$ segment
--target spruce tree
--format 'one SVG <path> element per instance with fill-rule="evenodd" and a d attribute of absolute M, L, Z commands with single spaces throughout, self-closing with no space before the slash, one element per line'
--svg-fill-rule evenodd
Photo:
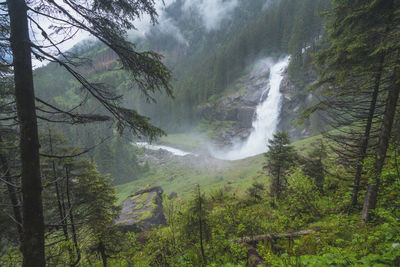
<path fill-rule="evenodd" d="M 315 184 L 320 192 L 322 193 L 323 191 L 323 187 L 325 176 L 325 169 L 323 161 L 326 159 L 327 155 L 326 149 L 324 143 L 320 139 L 320 143 L 312 149 L 304 160 L 304 171 L 303 169 L 304 174 L 308 176 L 313 179 Z"/>
<path fill-rule="evenodd" d="M 285 132 L 279 132 L 273 135 L 273 139 L 269 141 L 269 146 L 268 144 L 269 151 L 265 155 L 267 160 L 264 166 L 264 169 L 268 170 L 271 177 L 271 186 L 270 191 L 271 195 L 280 200 L 283 191 L 287 182 L 286 179 L 286 174 L 289 169 L 294 166 L 297 159 L 297 154 L 293 146 L 290 145 L 290 140 L 288 134 Z"/>
<path fill-rule="evenodd" d="M 315 86 L 320 88 L 325 99 L 318 104 L 319 109 L 326 111 L 333 127 L 337 129 L 336 133 L 328 135 L 339 144 L 336 150 L 342 158 L 343 162 L 353 166 L 354 172 L 354 181 L 352 197 L 352 207 L 356 206 L 362 173 L 364 159 L 369 155 L 375 154 L 376 159 L 373 176 L 370 182 L 364 203 L 363 220 L 368 222 L 370 212 L 375 208 L 381 173 L 383 166 L 394 117 L 399 90 L 397 73 L 399 44 L 398 43 L 399 5 L 398 1 L 389 0 L 359 1 L 344 1 L 334 0 L 333 6 L 327 26 L 329 35 L 328 42 L 328 47 L 317 55 L 317 65 L 319 69 L 319 83 Z"/>

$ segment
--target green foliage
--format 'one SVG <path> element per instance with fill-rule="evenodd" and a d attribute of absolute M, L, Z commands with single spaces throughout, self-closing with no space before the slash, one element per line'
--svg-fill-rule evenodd
<path fill-rule="evenodd" d="M 324 144 L 322 140 L 320 140 L 320 143 L 314 147 L 313 148 L 308 154 L 304 160 L 304 173 L 309 176 L 314 180 L 315 184 L 320 192 L 322 193 L 323 192 L 323 188 L 325 173 L 324 165 L 323 161 L 326 159 L 327 155 L 326 149 Z"/>
<path fill-rule="evenodd" d="M 199 217 L 192 214 L 199 214 L 199 196 L 204 202 L 205 211 L 201 216 L 207 223 L 207 241 L 203 244 L 208 266 L 224 266 L 224 264 L 235 264 L 244 265 L 246 261 L 246 249 L 240 244 L 231 243 L 229 240 L 245 236 L 253 236 L 268 233 L 289 232 L 302 229 L 314 229 L 315 233 L 292 239 L 283 238 L 258 242 L 257 251 L 264 261 L 276 266 L 398 266 L 400 249 L 400 227 L 397 209 L 391 205 L 397 206 L 398 182 L 394 149 L 393 147 L 383 175 L 384 184 L 379 208 L 376 213 L 376 224 L 367 226 L 360 224 L 359 215 L 349 215 L 342 212 L 348 195 L 348 181 L 338 180 L 332 173 L 344 172 L 335 162 L 323 160 L 321 165 L 326 172 L 323 182 L 324 194 L 319 191 L 314 178 L 306 175 L 303 167 L 289 169 L 286 173 L 287 181 L 285 195 L 272 206 L 270 197 L 259 192 L 262 186 L 256 182 L 250 191 L 260 196 L 256 201 L 248 193 L 241 196 L 234 195 L 228 190 L 221 189 L 212 191 L 209 198 L 197 191 L 189 202 L 179 199 L 167 200 L 166 205 L 168 217 L 168 225 L 151 233 L 154 238 L 151 242 L 145 244 L 148 258 L 154 260 L 153 264 L 170 264 L 176 266 L 194 265 L 203 264 L 199 242 L 198 231 Z M 315 142 L 304 154 L 315 159 L 326 155 L 319 142 Z"/>
<path fill-rule="evenodd" d="M 94 160 L 96 163 L 101 174 L 105 175 L 110 174 L 113 179 L 113 185 L 117 185 L 131 182 L 148 171 L 149 167 L 144 164 L 140 164 L 138 156 L 142 154 L 138 148 L 131 144 L 127 137 L 123 136 L 123 137 L 116 135 L 113 139 L 99 145 L 94 151 Z"/>
<path fill-rule="evenodd" d="M 190 195 L 195 184 L 200 184 L 204 193 L 210 193 L 217 189 L 226 187 L 239 194 L 244 194 L 242 189 L 250 186 L 254 180 L 265 180 L 260 171 L 263 163 L 263 156 L 261 155 L 238 162 L 223 162 L 216 164 L 212 164 L 206 165 L 200 161 L 196 160 L 188 164 L 183 164 L 179 161 L 173 161 L 169 162 L 164 165 L 157 168 L 150 167 L 150 171 L 144 173 L 138 179 L 128 183 L 116 186 L 120 202 L 130 195 L 133 192 L 139 190 L 149 184 L 161 186 L 166 194 L 177 192 L 187 200 Z"/>
<path fill-rule="evenodd" d="M 257 202 L 261 200 L 265 191 L 265 187 L 263 184 L 255 182 L 256 183 L 253 183 L 251 187 L 247 189 L 247 192 L 250 198 Z"/>
<path fill-rule="evenodd" d="M 265 164 L 264 169 L 268 170 L 272 178 L 271 183 L 270 194 L 275 197 L 280 198 L 281 194 L 284 189 L 287 182 L 286 179 L 286 173 L 290 167 L 294 166 L 295 162 L 297 159 L 297 154 L 294 149 L 294 147 L 290 145 L 290 140 L 288 134 L 284 132 L 279 132 L 274 135 L 273 140 L 269 140 L 268 151 L 265 155 L 267 159 Z"/>
<path fill-rule="evenodd" d="M 351 214 L 343 213 L 345 202 L 348 197 L 348 182 L 336 178 L 332 173 L 343 172 L 334 161 L 323 160 L 323 167 L 327 172 L 323 181 L 324 195 L 319 191 L 314 178 L 306 175 L 303 166 L 289 169 L 286 173 L 287 181 L 285 193 L 282 198 L 271 204 L 271 197 L 263 193 L 262 184 L 256 183 L 251 187 L 257 196 L 257 200 L 243 188 L 243 194 L 238 194 L 228 187 L 212 190 L 208 195 L 199 191 L 196 185 L 189 199 L 180 197 L 172 199 L 164 198 L 164 211 L 167 217 L 167 225 L 146 233 L 146 239 L 131 233 L 123 234 L 109 230 L 105 231 L 103 241 L 108 245 L 110 255 L 109 264 L 113 266 L 215 266 L 246 266 L 247 258 L 247 249 L 241 244 L 231 242 L 232 239 L 248 236 L 254 236 L 271 233 L 288 233 L 299 230 L 312 229 L 316 232 L 304 236 L 260 241 L 253 245 L 264 261 L 276 266 L 397 266 L 400 258 L 400 227 L 398 209 L 398 178 L 396 170 L 398 163 L 395 159 L 396 148 L 392 146 L 383 175 L 383 189 L 376 215 L 376 223 L 372 225 L 362 225 L 359 219 L 359 214 Z M 82 262 L 83 266 L 90 261 L 92 266 L 101 266 L 94 251 L 84 250 L 85 256 Z M 99 235 L 90 235 L 85 239 L 90 248 L 95 248 Z M 93 180 L 96 185 L 99 181 L 98 173 L 89 170 L 87 179 Z M 2 261 L 9 262 L 18 261 L 18 253 L 11 253 Z M 316 142 L 303 154 L 310 155 L 319 147 L 320 143 Z M 202 227 L 203 237 L 204 260 L 201 252 L 200 235 L 200 219 Z M 61 243 L 54 251 L 68 251 L 68 244 Z M 85 190 L 102 195 L 97 189 Z M 94 205 L 109 205 L 106 203 L 95 201 Z M 105 196 L 104 201 L 114 201 Z M 92 227 L 81 229 L 86 232 Z"/>
<path fill-rule="evenodd" d="M 287 191 L 286 196 L 284 201 L 288 206 L 289 212 L 289 216 L 298 220 L 304 219 L 304 216 L 314 219 L 322 213 L 319 206 L 321 201 L 319 192 L 317 187 L 312 179 L 308 176 L 303 173 L 301 169 L 295 169 L 288 177 L 287 185 Z"/>
<path fill-rule="evenodd" d="M 381 188 L 374 224 L 361 225 L 358 210 L 351 214 L 345 212 L 349 201 L 350 181 L 343 178 L 350 175 L 349 164 L 336 155 L 314 136 L 291 145 L 287 134 L 278 132 L 270 142 L 266 165 L 269 175 L 262 173 L 262 156 L 234 162 L 219 162 L 224 166 L 199 165 L 195 162 L 186 163 L 170 162 L 156 169 L 147 163 L 143 166 L 137 162 L 141 152 L 129 145 L 130 140 L 118 137 L 97 147 L 90 155 L 100 169 L 99 174 L 92 162 L 84 160 L 77 161 L 52 159 L 43 160 L 43 177 L 46 191 L 51 187 L 56 177 L 64 177 L 66 165 L 70 171 L 74 213 L 80 224 L 77 230 L 82 266 L 101 266 L 99 259 L 102 246 L 109 258 L 109 266 L 247 266 L 247 248 L 231 240 L 239 238 L 312 229 L 313 233 L 299 237 L 268 239 L 253 244 L 261 258 L 273 266 L 398 266 L 400 262 L 400 186 L 398 145 L 399 133 L 395 132 L 381 178 Z M 296 1 L 282 0 L 266 12 L 256 12 L 260 7 L 256 1 L 242 1 L 245 8 L 236 12 L 244 16 L 227 24 L 223 31 L 208 35 L 204 42 L 195 34 L 189 38 L 194 47 L 183 53 L 188 60 L 177 58 L 177 73 L 181 74 L 177 82 L 177 102 L 172 103 L 159 96 L 160 106 L 155 109 L 148 107 L 137 94 L 132 94 L 127 101 L 171 128 L 177 129 L 177 125 L 195 118 L 197 104 L 207 101 L 215 101 L 242 74 L 248 63 L 262 54 L 289 52 L 292 56 L 290 75 L 297 85 L 305 86 L 309 78 L 305 73 L 312 68 L 310 54 L 318 48 L 312 45 L 323 31 L 317 12 L 326 9 L 328 1 Z M 321 43 L 322 47 L 329 46 L 328 50 L 319 55 L 326 77 L 334 79 L 337 84 L 325 91 L 329 97 L 342 92 L 338 86 L 369 92 L 358 79 L 345 82 L 348 62 L 353 72 L 366 78 L 366 83 L 372 81 L 367 72 L 374 69 L 375 56 L 388 47 L 397 47 L 397 44 L 387 41 L 374 52 L 362 44 L 367 42 L 363 30 L 368 27 L 338 28 L 331 20 L 329 34 L 336 38 L 331 44 Z M 179 192 L 178 199 L 164 199 L 164 211 L 167 217 L 167 225 L 139 235 L 121 233 L 112 225 L 118 214 L 117 199 L 108 177 L 100 174 L 112 173 L 120 200 L 149 183 L 162 185 L 166 193 Z M 344 21 L 337 21 L 342 27 L 351 24 L 385 1 L 353 2 L 354 7 L 362 7 L 355 13 L 341 12 L 341 5 L 349 5 L 347 1 L 334 1 L 334 12 Z M 97 82 L 110 81 L 120 94 L 131 88 L 124 75 L 111 64 L 110 68 L 90 70 L 88 75 Z M 54 81 L 55 73 L 50 69 L 46 80 L 54 83 L 54 100 L 71 108 L 79 95 L 75 83 L 66 91 Z M 70 252 L 74 242 L 58 240 L 48 251 L 52 265 L 71 264 Z M 83 131 L 72 128 L 66 135 L 80 134 L 75 142 L 95 146 L 94 132 L 99 131 L 114 137 L 113 128 L 89 126 Z M 200 141 L 186 136 L 177 135 L 164 138 L 163 142 L 198 148 Z M 222 128 L 229 128 L 233 122 L 213 122 L 205 121 L 199 124 L 200 129 L 212 135 Z M 1 266 L 17 266 L 21 259 L 20 252 L 12 247 L 0 261 Z M 47 219 L 54 219 L 56 212 L 54 192 L 44 193 L 48 210 Z M 374 173 L 374 157 L 364 159 L 364 184 Z M 57 154 L 79 151 L 63 145 L 63 139 L 54 140 Z M 88 56 L 99 57 L 108 51 L 101 46 L 86 52 Z M 182 18 L 187 31 L 202 31 L 201 27 L 188 25 L 193 18 Z M 47 238 L 48 244 L 60 235 L 62 229 L 55 229 Z M 381 11 L 375 16 L 363 18 L 363 22 L 374 24 Z M 265 194 L 265 184 L 271 182 L 271 195 Z M 48 154 L 50 148 L 42 141 L 42 150 Z M 60 81 L 68 83 L 68 75 L 60 75 Z M 168 10 L 179 17 L 179 8 Z M 170 56 L 174 45 L 168 44 L 171 48 L 164 52 Z M 55 174 L 51 167 L 53 160 L 57 166 Z M 46 70 L 37 70 L 38 75 L 46 75 Z M 189 66 L 192 59 L 198 59 L 197 64 Z M 381 27 L 376 27 L 376 33 L 383 33 Z M 349 58 L 345 56 L 350 52 L 357 52 Z M 160 42 L 165 40 L 160 37 L 152 37 Z M 251 24 L 242 23 L 251 17 Z M 138 203 L 142 203 L 147 199 L 145 195 Z M 143 46 L 155 45 L 147 41 Z M 310 45 L 309 49 L 303 53 L 302 49 Z M 355 62 L 362 56 L 365 61 Z M 341 130 L 354 130 L 349 126 Z M 194 194 L 188 194 L 195 187 Z"/>
<path fill-rule="evenodd" d="M 199 125 L 195 128 L 198 130 L 203 133 L 204 133 L 210 138 L 217 138 L 221 132 L 228 131 L 233 128 L 234 124 L 238 122 L 232 121 L 220 121 L 216 120 L 212 121 L 208 121 L 204 119 L 202 119 L 199 123 Z"/>

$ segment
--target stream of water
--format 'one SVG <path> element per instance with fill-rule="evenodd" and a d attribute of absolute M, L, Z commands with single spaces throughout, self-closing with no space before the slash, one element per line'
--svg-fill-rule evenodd
<path fill-rule="evenodd" d="M 150 144 L 146 142 L 136 142 L 135 144 L 140 147 L 143 147 L 150 150 L 154 150 L 156 151 L 162 149 L 167 151 L 177 156 L 184 156 L 192 154 L 193 153 L 188 152 L 178 149 L 167 146 L 162 145 Z"/>

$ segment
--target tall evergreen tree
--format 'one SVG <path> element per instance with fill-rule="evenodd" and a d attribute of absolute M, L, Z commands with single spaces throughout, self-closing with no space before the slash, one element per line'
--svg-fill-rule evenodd
<path fill-rule="evenodd" d="M 205 248 L 206 242 L 209 238 L 210 230 L 207 224 L 207 217 L 208 213 L 206 205 L 206 200 L 204 194 L 202 194 L 200 189 L 200 185 L 196 185 L 193 196 L 193 198 L 188 208 L 185 229 L 189 239 L 194 241 L 195 243 L 199 244 L 201 256 L 201 260 L 200 261 L 202 265 L 207 265 L 207 258 L 205 252 Z M 197 233 L 193 236 L 193 232 Z"/>
<path fill-rule="evenodd" d="M 16 102 L 20 134 L 21 168 L 23 204 L 23 266 L 45 266 L 43 208 L 41 196 L 42 189 L 40 167 L 38 131 L 35 98 L 48 109 L 69 117 L 76 122 L 86 122 L 96 120 L 104 120 L 104 117 L 83 116 L 64 111 L 35 97 L 32 70 L 32 63 L 31 54 L 41 60 L 56 62 L 65 68 L 82 86 L 93 98 L 100 102 L 116 121 L 116 125 L 121 132 L 126 127 L 131 129 L 134 134 L 154 136 L 160 135 L 162 131 L 150 125 L 147 118 L 139 115 L 136 111 L 121 107 L 120 102 L 121 97 L 115 94 L 115 90 L 109 90 L 103 85 L 90 82 L 76 70 L 77 60 L 59 50 L 59 44 L 73 37 L 76 31 L 80 30 L 88 32 L 113 50 L 119 58 L 122 68 L 128 71 L 132 80 L 150 101 L 154 92 L 166 90 L 167 94 L 171 94 L 169 83 L 170 73 L 161 61 L 161 57 L 156 53 L 135 51 L 133 45 L 125 39 L 126 30 L 134 28 L 132 22 L 142 14 L 148 13 L 154 23 L 156 19 L 156 13 L 153 0 L 137 0 L 107 1 L 99 0 L 78 2 L 67 0 L 60 4 L 54 0 L 41 1 L 7 0 L 7 14 L 10 18 L 2 21 L 9 24 L 10 31 L 8 36 L 2 36 L 2 40 L 9 40 L 9 46 L 12 52 Z M 40 19 L 49 19 L 53 25 L 48 29 L 43 29 L 40 23 Z M 42 35 L 42 40 L 34 39 L 30 41 L 30 32 Z M 61 41 L 53 39 L 61 33 L 65 33 Z"/>
<path fill-rule="evenodd" d="M 324 144 L 321 139 L 319 144 L 312 149 L 304 160 L 304 171 L 303 169 L 304 174 L 310 177 L 314 180 L 315 184 L 320 192 L 322 193 L 323 191 L 323 187 L 325 176 L 325 169 L 323 161 L 326 159 L 327 155 L 326 149 Z"/>
<path fill-rule="evenodd" d="M 319 103 L 319 108 L 329 111 L 329 117 L 332 127 L 338 129 L 339 134 L 330 135 L 339 145 L 338 153 L 354 167 L 354 183 L 352 197 L 352 206 L 356 206 L 364 160 L 368 155 L 375 153 L 376 160 L 373 182 L 369 186 L 366 198 L 364 202 L 363 220 L 368 222 L 370 212 L 375 206 L 377 193 L 379 186 L 379 178 L 383 165 L 396 107 L 399 89 L 396 83 L 397 78 L 395 74 L 398 63 L 398 32 L 397 28 L 399 18 L 397 10 L 399 3 L 393 0 L 355 1 L 350 2 L 335 0 L 328 24 L 329 40 L 328 48 L 317 54 L 317 64 L 320 68 L 320 80 L 316 87 L 322 88 L 325 99 Z"/>
<path fill-rule="evenodd" d="M 293 146 L 290 145 L 290 140 L 288 134 L 285 132 L 279 132 L 274 135 L 273 140 L 269 140 L 269 146 L 268 144 L 269 151 L 265 155 L 267 160 L 263 168 L 267 170 L 271 176 L 271 187 L 270 191 L 272 196 L 277 197 L 275 198 L 280 199 L 286 183 L 286 173 L 290 167 L 294 166 L 297 158 L 297 154 Z"/>

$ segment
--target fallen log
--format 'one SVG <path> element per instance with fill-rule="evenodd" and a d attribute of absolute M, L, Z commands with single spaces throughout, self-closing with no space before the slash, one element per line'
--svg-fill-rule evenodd
<path fill-rule="evenodd" d="M 272 240 L 284 237 L 290 238 L 295 237 L 306 235 L 313 233 L 315 233 L 315 230 L 309 229 L 308 230 L 304 230 L 300 231 L 287 233 L 269 234 L 255 236 L 243 237 L 239 239 L 235 239 L 231 240 L 230 241 L 234 243 L 252 243 L 268 239 L 272 239 Z"/>

